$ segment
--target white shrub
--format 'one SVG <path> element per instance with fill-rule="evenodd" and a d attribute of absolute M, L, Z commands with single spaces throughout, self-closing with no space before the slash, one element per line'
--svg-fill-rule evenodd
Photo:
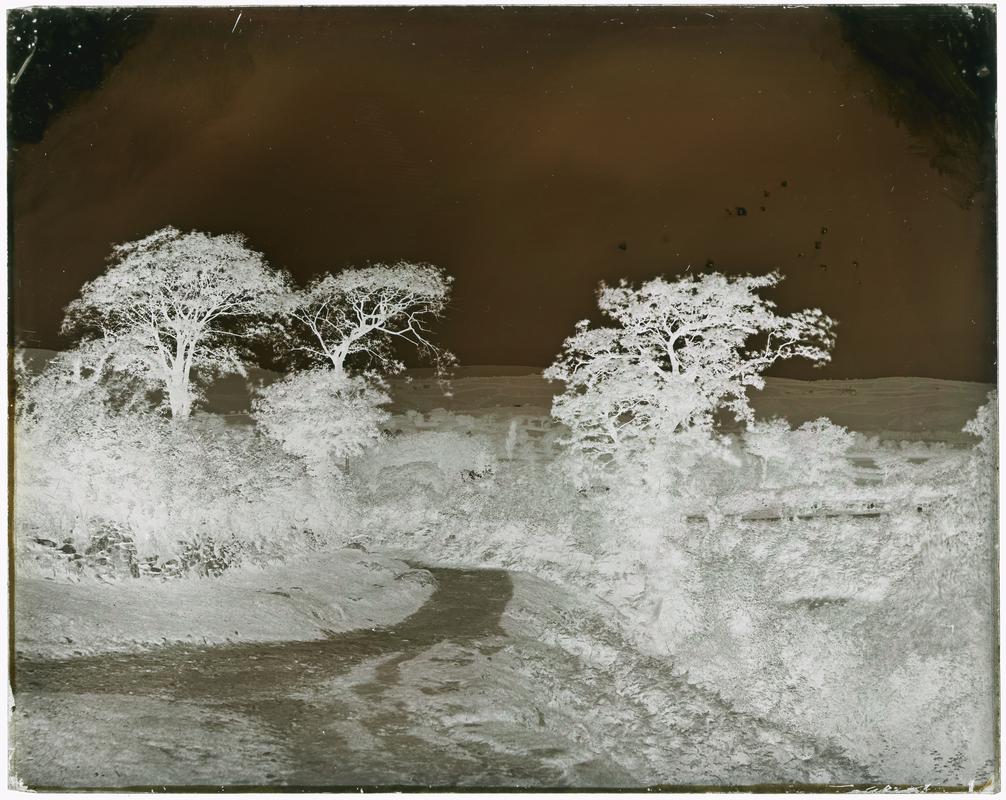
<path fill-rule="evenodd" d="M 303 459 L 314 476 L 337 475 L 340 463 L 375 443 L 381 435 L 381 427 L 391 416 L 379 406 L 391 401 L 381 386 L 375 386 L 363 377 L 350 377 L 333 369 L 320 368 L 292 374 L 260 390 L 253 404 L 252 417 L 265 435 L 277 442 L 288 452 Z"/>
<path fill-rule="evenodd" d="M 512 418 L 507 429 L 507 434 L 504 447 L 505 447 L 506 456 L 508 460 L 512 460 L 515 448 L 517 444 L 520 430 L 518 419 Z"/>
<path fill-rule="evenodd" d="M 117 382 L 118 374 L 108 372 L 92 383 L 93 371 L 78 368 L 76 350 L 56 356 L 39 376 L 19 375 L 15 425 L 14 520 L 16 554 L 22 561 L 35 539 L 72 544 L 80 553 L 103 526 L 117 525 L 129 533 L 139 557 L 173 558 L 195 539 L 214 549 L 213 543 L 235 543 L 248 552 L 279 554 L 308 545 L 315 530 L 337 538 L 343 529 L 350 498 L 328 485 L 323 492 L 309 480 L 302 463 L 250 427 L 226 425 L 221 419 L 199 415 L 181 421 L 136 410 Z"/>
<path fill-rule="evenodd" d="M 776 418 L 766 422 L 750 423 L 743 437 L 745 451 L 761 460 L 761 484 L 768 488 L 783 488 L 806 485 L 849 485 L 852 481 L 852 467 L 845 455 L 855 442 L 855 435 L 823 418 L 805 423 L 793 430 L 785 420 Z"/>

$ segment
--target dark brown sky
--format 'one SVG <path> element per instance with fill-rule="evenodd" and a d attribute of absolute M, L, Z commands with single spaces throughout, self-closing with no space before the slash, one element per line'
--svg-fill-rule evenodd
<path fill-rule="evenodd" d="M 888 115 L 868 74 L 843 44 L 836 21 L 825 9 L 507 9 L 245 9 L 233 34 L 236 11 L 161 10 L 151 31 L 116 67 L 103 85 L 54 120 L 40 144 L 21 146 L 12 158 L 14 332 L 51 348 L 63 307 L 102 267 L 111 243 L 138 238 L 165 224 L 219 232 L 240 230 L 273 262 L 300 277 L 368 260 L 421 259 L 444 266 L 457 277 L 455 301 L 440 337 L 467 364 L 548 364 L 577 319 L 591 314 L 597 281 L 671 275 L 712 262 L 723 272 L 782 270 L 788 278 L 775 296 L 784 310 L 818 305 L 841 322 L 833 363 L 823 371 L 788 365 L 775 373 L 795 377 L 926 376 L 994 381 L 994 238 L 986 197 L 963 209 L 959 184 L 931 168 L 920 143 Z"/>

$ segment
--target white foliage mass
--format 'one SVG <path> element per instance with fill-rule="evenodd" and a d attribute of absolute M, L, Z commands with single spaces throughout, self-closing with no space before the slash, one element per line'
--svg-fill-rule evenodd
<path fill-rule="evenodd" d="M 781 488 L 804 485 L 848 485 L 852 480 L 851 466 L 845 456 L 855 442 L 855 435 L 824 418 L 802 424 L 793 430 L 786 420 L 777 418 L 768 421 L 750 423 L 744 435 L 744 446 L 747 452 L 759 458 L 762 485 L 767 488 Z"/>
<path fill-rule="evenodd" d="M 67 443 L 85 436 L 96 425 L 112 425 L 119 413 L 139 410 L 144 406 L 146 393 L 154 387 L 140 376 L 118 372 L 105 368 L 112 354 L 102 341 L 84 342 L 69 350 L 57 353 L 37 374 L 28 369 L 21 351 L 15 352 L 14 369 L 16 391 L 14 411 L 17 434 Z"/>
<path fill-rule="evenodd" d="M 394 355 L 394 343 L 408 343 L 439 366 L 449 366 L 454 357 L 440 348 L 430 338 L 429 322 L 440 317 L 446 307 L 453 278 L 436 266 L 400 262 L 395 264 L 346 269 L 334 275 L 325 274 L 317 278 L 304 289 L 288 296 L 286 313 L 303 328 L 302 341 L 294 346 L 294 350 L 305 353 L 313 363 L 330 365 L 335 371 L 346 372 L 351 359 L 365 362 L 368 367 L 382 374 L 395 374 L 405 367 Z"/>
<path fill-rule="evenodd" d="M 975 417 L 964 426 L 963 431 L 978 437 L 979 441 L 975 448 L 978 455 L 997 470 L 998 420 L 998 392 L 994 390 L 988 393 L 986 402 L 978 410 Z"/>
<path fill-rule="evenodd" d="M 142 239 L 114 246 L 107 272 L 83 286 L 80 297 L 67 306 L 63 332 L 79 332 L 105 349 L 107 364 L 117 370 L 157 382 L 166 394 L 172 417 L 188 417 L 199 394 L 193 382 L 194 370 L 208 376 L 232 372 L 243 374 L 248 343 L 271 332 L 262 322 L 262 316 L 276 311 L 279 299 L 289 290 L 286 277 L 270 268 L 261 254 L 249 249 L 242 234 L 212 235 L 196 231 L 185 233 L 167 226 Z"/>
<path fill-rule="evenodd" d="M 951 540 L 942 542 L 941 549 L 952 564 L 953 580 L 948 593 L 962 598 L 977 584 L 974 600 L 982 619 L 990 620 L 994 603 L 991 581 L 975 581 L 974 571 L 979 575 L 992 575 L 998 567 L 996 560 L 999 506 L 998 419 L 998 392 L 994 390 L 988 393 L 987 401 L 977 411 L 976 416 L 963 427 L 964 431 L 978 437 L 979 441 L 970 453 L 964 468 L 963 489 L 955 499 L 951 511 L 958 519 L 947 528 L 952 532 Z"/>
<path fill-rule="evenodd" d="M 105 526 L 116 525 L 126 533 L 139 558 L 177 559 L 195 545 L 226 550 L 232 562 L 247 554 L 289 554 L 311 544 L 314 529 L 332 536 L 346 512 L 347 500 L 330 484 L 318 495 L 305 473 L 305 465 L 252 427 L 227 425 L 217 417 L 196 414 L 181 426 L 140 404 L 122 405 L 115 372 L 92 384 L 75 380 L 76 353 L 58 354 L 37 378 L 19 374 L 15 427 L 15 545 L 19 568 L 36 569 L 34 539 L 70 542 L 83 554 Z"/>
<path fill-rule="evenodd" d="M 253 405 L 252 416 L 261 430 L 290 453 L 304 459 L 310 472 L 317 476 L 336 474 L 339 461 L 360 453 L 379 439 L 382 426 L 390 415 L 379 406 L 391 401 L 382 387 L 361 376 L 349 376 L 330 368 L 321 367 L 292 374 L 260 390 Z"/>
<path fill-rule="evenodd" d="M 616 288 L 602 284 L 598 293 L 598 308 L 616 324 L 592 329 L 588 320 L 582 320 L 544 376 L 566 383 L 565 391 L 554 399 L 553 416 L 571 429 L 570 447 L 594 461 L 623 461 L 687 429 L 712 429 L 714 412 L 722 407 L 744 421 L 753 419 L 746 389 L 763 387 L 762 373 L 779 360 L 802 356 L 821 365 L 829 360 L 835 322 L 816 308 L 782 316 L 757 292 L 780 283 L 781 275 L 730 277 L 715 273 L 670 280 L 655 278 L 635 288 L 623 280 Z"/>
<path fill-rule="evenodd" d="M 512 460 L 519 437 L 519 424 L 517 419 L 511 419 L 508 427 L 507 436 L 505 442 L 505 450 L 507 459 Z"/>

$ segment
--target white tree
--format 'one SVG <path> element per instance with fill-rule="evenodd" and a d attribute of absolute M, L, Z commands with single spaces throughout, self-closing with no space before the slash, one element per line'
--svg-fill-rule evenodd
<path fill-rule="evenodd" d="M 298 343 L 293 349 L 306 353 L 312 362 L 328 365 L 339 374 L 347 374 L 349 357 L 358 356 L 379 373 L 394 374 L 405 368 L 394 356 L 393 346 L 396 341 L 411 344 L 440 367 L 452 363 L 453 356 L 435 345 L 430 339 L 428 326 L 431 320 L 439 318 L 446 306 L 453 278 L 435 266 L 402 262 L 396 264 L 347 269 L 335 275 L 326 274 L 317 278 L 305 289 L 289 296 L 288 314 L 303 326 L 306 342 Z"/>
<path fill-rule="evenodd" d="M 168 226 L 140 240 L 115 246 L 106 273 L 83 286 L 80 297 L 67 306 L 63 332 L 80 332 L 103 348 L 109 366 L 156 382 L 164 392 L 173 418 L 187 418 L 199 393 L 193 381 L 194 370 L 205 376 L 233 372 L 243 375 L 248 343 L 269 332 L 261 318 L 276 311 L 280 299 L 289 291 L 286 276 L 269 268 L 261 254 L 250 249 L 241 234 L 213 235 L 196 231 L 185 233 Z"/>
<path fill-rule="evenodd" d="M 304 459 L 310 474 L 320 477 L 335 474 L 339 461 L 361 452 L 381 437 L 381 427 L 391 416 L 379 406 L 391 401 L 382 388 L 359 376 L 347 376 L 335 370 L 322 367 L 291 374 L 259 391 L 251 413 L 259 428 L 288 452 Z"/>
<path fill-rule="evenodd" d="M 853 484 L 854 476 L 851 463 L 845 457 L 855 442 L 855 435 L 825 418 L 806 422 L 793 430 L 785 419 L 777 419 L 749 424 L 743 438 L 745 450 L 761 461 L 761 485 L 771 488 L 781 488 L 805 485 L 847 486 Z"/>
<path fill-rule="evenodd" d="M 764 387 L 763 372 L 779 360 L 799 356 L 821 364 L 830 359 L 834 321 L 815 308 L 786 316 L 776 314 L 773 303 L 757 295 L 759 290 L 774 286 L 782 279 L 778 273 L 733 278 L 715 273 L 669 281 L 658 277 L 636 288 L 623 281 L 616 287 L 600 286 L 598 306 L 616 325 L 592 329 L 587 319 L 577 324 L 577 332 L 566 340 L 561 353 L 545 374 L 548 379 L 564 381 L 566 389 L 553 400 L 553 416 L 572 431 L 568 443 L 577 451 L 595 461 L 625 460 L 683 432 L 699 429 L 712 430 L 716 410 L 723 408 L 743 420 L 753 420 L 746 389 Z"/>

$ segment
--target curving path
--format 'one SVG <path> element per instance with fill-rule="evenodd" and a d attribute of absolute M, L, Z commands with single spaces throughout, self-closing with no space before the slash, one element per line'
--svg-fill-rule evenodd
<path fill-rule="evenodd" d="M 558 754 L 548 747 L 515 747 L 508 753 L 473 737 L 458 742 L 445 735 L 444 717 L 466 713 L 463 693 L 475 660 L 490 661 L 506 639 L 499 620 L 512 594 L 512 582 L 505 571 L 431 569 L 439 587 L 419 611 L 392 628 L 346 632 L 321 641 L 204 647 L 168 647 L 151 652 L 44 661 L 19 659 L 16 664 L 13 771 L 31 787 L 268 785 L 326 787 L 381 785 L 550 785 L 560 782 L 563 770 L 548 763 Z M 425 669 L 410 679 L 419 686 L 403 686 L 402 667 L 422 654 L 427 657 Z M 400 696 L 404 688 L 416 697 L 435 697 L 436 702 L 425 707 Z M 459 694 L 457 709 L 449 704 L 451 694 Z"/>
<path fill-rule="evenodd" d="M 17 659 L 11 771 L 29 788 L 149 788 L 274 787 L 278 788 L 423 787 L 501 788 L 686 786 L 793 784 L 864 780 L 863 771 L 833 748 L 736 712 L 716 695 L 673 676 L 669 663 L 626 652 L 611 668 L 594 667 L 554 644 L 535 623 L 558 597 L 550 584 L 498 570 L 428 569 L 439 585 L 422 609 L 391 628 L 348 632 L 317 641 L 201 647 L 171 646 L 148 652 L 58 660 Z M 624 645 L 579 611 L 556 630 L 615 653 Z"/>

